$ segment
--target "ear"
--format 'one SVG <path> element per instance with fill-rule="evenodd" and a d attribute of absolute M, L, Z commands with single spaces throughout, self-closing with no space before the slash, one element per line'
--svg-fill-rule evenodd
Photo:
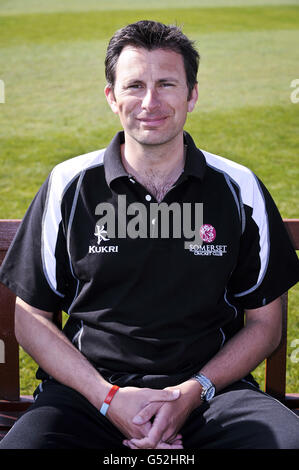
<path fill-rule="evenodd" d="M 111 85 L 106 85 L 104 92 L 108 103 L 112 110 L 115 114 L 118 114 L 118 106 L 114 95 L 114 91 Z"/>
<path fill-rule="evenodd" d="M 188 102 L 188 112 L 192 112 L 198 100 L 198 84 L 195 84 L 195 85 L 191 93 L 191 96 Z"/>

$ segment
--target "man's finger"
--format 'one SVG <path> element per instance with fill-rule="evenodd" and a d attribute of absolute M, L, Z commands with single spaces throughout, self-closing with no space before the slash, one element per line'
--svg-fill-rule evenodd
<path fill-rule="evenodd" d="M 162 421 L 160 424 L 159 421 L 156 416 L 156 418 L 147 436 L 141 439 L 138 439 L 134 438 L 130 441 L 133 445 L 138 447 L 139 448 L 147 448 L 152 449 L 156 448 L 156 447 L 161 440 L 161 435 L 165 432 L 168 424 Z"/>
<path fill-rule="evenodd" d="M 132 449 L 138 449 L 140 448 L 135 446 L 137 445 L 135 445 L 130 441 L 132 440 L 125 440 L 127 441 L 123 441 L 123 445 Z"/>
<path fill-rule="evenodd" d="M 132 422 L 139 425 L 148 422 L 155 414 L 161 406 L 162 403 L 156 403 L 159 402 L 172 401 L 177 399 L 180 395 L 180 389 L 176 389 L 174 390 L 156 390 L 152 391 L 151 397 L 149 399 L 150 403 L 143 408 L 133 419 Z"/>
<path fill-rule="evenodd" d="M 178 441 L 182 442 L 182 435 L 180 434 L 174 434 L 167 439 L 165 436 L 166 434 L 165 432 L 162 438 L 163 443 L 164 442 L 167 442 L 171 444 L 177 443 Z"/>
<path fill-rule="evenodd" d="M 178 440 L 171 443 L 168 443 L 160 441 L 156 446 L 155 449 L 182 449 L 184 448 L 182 443 L 181 440 L 178 439 Z M 135 445 L 132 441 L 133 440 L 125 440 L 124 442 L 123 440 L 123 445 L 132 449 L 139 449 L 143 448 L 140 441 L 138 441 L 138 446 Z M 138 440 L 134 441 L 137 442 L 137 441 Z"/>
<path fill-rule="evenodd" d="M 157 442 L 154 442 L 148 438 L 148 436 L 142 439 L 136 439 L 134 438 L 129 441 L 128 445 L 130 448 L 147 449 L 152 449 L 156 448 Z"/>
<path fill-rule="evenodd" d="M 180 442 L 176 442 L 171 444 L 160 441 L 156 447 L 156 449 L 182 449 L 184 448 L 182 443 Z"/>
<path fill-rule="evenodd" d="M 175 389 L 173 390 L 151 390 L 151 395 L 149 399 L 149 402 L 160 401 L 172 401 L 177 399 L 180 395 L 180 391 L 179 389 Z"/>
<path fill-rule="evenodd" d="M 137 415 L 135 415 L 132 421 L 135 424 L 140 425 L 145 423 L 149 421 L 156 413 L 161 406 L 161 403 L 154 402 L 149 404 L 142 409 Z"/>
<path fill-rule="evenodd" d="M 168 427 L 168 423 L 167 419 L 165 419 L 164 415 L 161 411 L 156 414 L 154 421 L 150 430 L 148 434 L 149 435 L 142 439 L 131 439 L 131 442 L 138 447 L 143 448 L 149 448 L 154 449 L 161 440 L 162 435 L 165 433 Z"/>

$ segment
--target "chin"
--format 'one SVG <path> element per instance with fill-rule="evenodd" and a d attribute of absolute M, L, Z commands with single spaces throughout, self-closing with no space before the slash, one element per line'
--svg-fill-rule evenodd
<path fill-rule="evenodd" d="M 173 134 L 173 133 L 169 135 L 165 134 L 164 135 L 158 132 L 155 132 L 155 130 L 149 130 L 142 134 L 143 135 L 138 135 L 132 136 L 135 141 L 142 145 L 162 145 L 167 143 L 171 141 L 176 138 L 178 134 Z"/>

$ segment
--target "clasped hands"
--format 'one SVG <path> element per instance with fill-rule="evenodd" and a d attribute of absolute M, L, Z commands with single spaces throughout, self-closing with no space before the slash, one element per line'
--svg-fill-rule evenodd
<path fill-rule="evenodd" d="M 107 416 L 110 421 L 128 438 L 123 441 L 124 445 L 132 449 L 139 449 L 143 448 L 154 449 L 183 449 L 182 436 L 179 432 L 183 425 L 194 408 L 200 405 L 200 395 L 197 381 L 190 380 L 174 387 L 168 387 L 162 390 L 158 390 L 146 388 L 126 387 L 120 389 L 112 401 Z"/>

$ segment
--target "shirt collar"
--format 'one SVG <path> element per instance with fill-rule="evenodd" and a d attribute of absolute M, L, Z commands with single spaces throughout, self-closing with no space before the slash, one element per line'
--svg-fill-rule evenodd
<path fill-rule="evenodd" d="M 184 130 L 184 142 L 187 146 L 186 161 L 185 160 L 184 174 L 188 176 L 191 175 L 199 178 L 203 180 L 206 168 L 206 160 L 204 155 L 201 150 L 197 148 L 191 136 Z"/>
<path fill-rule="evenodd" d="M 122 131 L 116 134 L 110 143 L 105 152 L 104 157 L 104 165 L 106 180 L 108 185 L 110 186 L 111 182 L 115 179 L 120 177 L 129 176 L 122 163 L 121 156 L 121 144 L 124 143 L 124 132 Z"/>
<path fill-rule="evenodd" d="M 107 148 L 104 155 L 104 164 L 106 180 L 109 186 L 113 180 L 122 177 L 128 177 L 130 176 L 125 169 L 122 163 L 121 154 L 121 146 L 124 142 L 124 132 L 120 130 L 114 137 Z M 186 159 L 185 163 L 184 172 L 185 176 L 194 176 L 203 179 L 206 166 L 206 161 L 203 154 L 196 146 L 190 134 L 184 131 L 184 142 L 187 147 Z"/>

